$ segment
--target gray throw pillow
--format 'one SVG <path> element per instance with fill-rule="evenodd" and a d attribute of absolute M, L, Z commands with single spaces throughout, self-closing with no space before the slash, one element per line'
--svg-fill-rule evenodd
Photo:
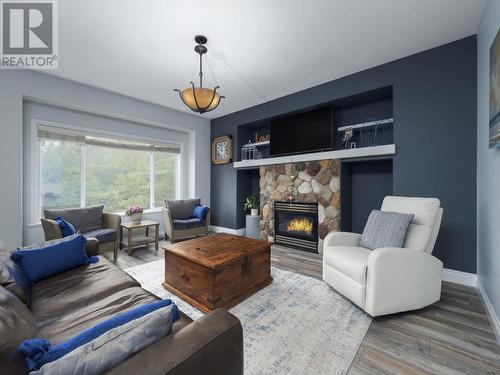
<path fill-rule="evenodd" d="M 408 227 L 414 216 L 413 214 L 405 214 L 375 210 L 372 210 L 369 216 L 361 237 L 360 246 L 374 250 L 374 249 L 386 247 L 402 247 Z"/>
<path fill-rule="evenodd" d="M 45 364 L 37 371 L 30 372 L 31 375 L 52 374 L 77 374 L 96 375 L 104 373 L 123 362 L 133 355 L 156 342 L 171 333 L 173 322 L 173 304 L 172 304 L 108 331 L 90 342 L 79 347 L 55 361 Z"/>

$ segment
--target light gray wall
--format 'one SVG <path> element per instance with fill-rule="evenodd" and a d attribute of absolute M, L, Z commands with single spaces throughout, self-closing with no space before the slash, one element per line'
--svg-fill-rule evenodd
<path fill-rule="evenodd" d="M 489 50 L 500 26 L 500 0 L 490 0 L 484 12 L 477 38 L 478 44 L 478 82 L 477 91 L 478 95 L 477 114 L 477 156 L 478 160 L 477 175 L 478 192 L 477 197 L 477 220 L 478 277 L 481 284 L 488 296 L 497 316 L 500 317 L 500 189 L 500 149 L 489 149 L 488 145 L 489 131 L 489 83 L 490 59 Z"/>
<path fill-rule="evenodd" d="M 24 206 L 23 211 L 23 244 L 30 244 L 43 241 L 44 238 L 38 215 L 35 218 L 31 217 L 32 200 L 33 193 L 32 170 L 32 151 L 29 146 L 32 142 L 32 132 L 33 122 L 82 128 L 90 132 L 104 132 L 115 135 L 149 139 L 167 142 L 176 142 L 182 144 L 181 165 L 181 170 L 188 171 L 188 156 L 189 150 L 188 133 L 184 131 L 173 130 L 162 127 L 143 124 L 54 106 L 45 104 L 23 101 L 23 107 L 23 156 L 23 186 L 24 190 L 23 197 Z M 182 173 L 180 198 L 188 197 L 187 185 L 189 186 L 188 173 Z M 163 222 L 160 212 L 149 212 L 144 214 L 144 218 L 161 221 L 161 230 L 163 233 Z"/>
<path fill-rule="evenodd" d="M 185 195 L 201 197 L 204 202 L 210 203 L 210 125 L 209 120 L 99 89 L 34 71 L 9 70 L 0 70 L 0 206 L 2 210 L 0 217 L 0 239 L 12 248 L 23 244 L 24 201 L 23 196 L 24 179 L 23 174 L 23 151 L 25 146 L 23 140 L 23 103 L 35 102 L 50 106 L 62 107 L 68 110 L 96 115 L 126 122 L 133 122 L 182 132 L 188 143 L 186 173 L 188 179 Z M 84 116 L 73 116 L 74 121 L 80 121 Z M 153 136 L 158 136 L 158 130 L 151 129 Z M 30 233 L 29 240 L 36 238 Z"/>

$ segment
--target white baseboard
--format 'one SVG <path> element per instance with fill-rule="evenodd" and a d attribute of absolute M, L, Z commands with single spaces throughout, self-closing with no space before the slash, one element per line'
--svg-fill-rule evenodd
<path fill-rule="evenodd" d="M 497 340 L 497 341 L 500 346 L 500 320 L 495 311 L 490 301 L 488 296 L 476 274 L 459 271 L 448 269 L 443 269 L 443 281 L 446 281 L 460 284 L 477 288 L 478 289 L 485 306 L 487 314 L 489 318 L 492 328 Z"/>
<path fill-rule="evenodd" d="M 477 287 L 478 282 L 477 281 L 477 275 L 475 274 L 459 271 L 444 268 L 442 276 L 443 281 L 451 282 L 464 285 L 473 287 Z"/>
<path fill-rule="evenodd" d="M 500 346 L 500 320 L 495 311 L 491 303 L 487 294 L 478 278 L 477 285 L 485 306 L 494 332 L 498 343 Z"/>
<path fill-rule="evenodd" d="M 210 225 L 209 228 L 210 231 L 218 233 L 227 233 L 237 235 L 245 235 L 246 231 L 245 228 L 235 229 Z"/>

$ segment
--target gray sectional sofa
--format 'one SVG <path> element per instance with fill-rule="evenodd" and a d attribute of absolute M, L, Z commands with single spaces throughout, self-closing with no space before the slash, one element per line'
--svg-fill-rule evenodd
<path fill-rule="evenodd" d="M 114 315 L 160 299 L 141 287 L 138 281 L 101 256 L 99 262 L 79 267 L 45 279 L 31 285 L 20 283 L 22 270 L 10 258 L 10 251 L 0 241 L 0 374 L 24 374 L 28 372 L 25 359 L 17 349 L 23 340 L 39 337 L 48 339 L 53 344 L 62 343 L 80 332 Z M 219 309 L 195 321 L 181 312 L 181 319 L 174 324 L 172 333 L 136 354 L 108 372 L 110 374 L 161 374 L 180 375 L 197 374 L 214 375 L 218 374 L 243 375 L 243 341 L 241 324 L 237 318 L 225 310 Z M 87 255 L 95 255 L 98 251 L 96 241 L 87 241 Z"/>

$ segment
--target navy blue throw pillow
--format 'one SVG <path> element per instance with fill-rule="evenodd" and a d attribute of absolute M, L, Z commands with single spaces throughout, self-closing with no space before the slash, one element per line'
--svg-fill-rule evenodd
<path fill-rule="evenodd" d="M 119 314 L 92 327 L 81 332 L 81 333 L 58 345 L 52 345 L 48 340 L 39 338 L 26 340 L 20 345 L 19 350 L 25 355 L 28 365 L 30 371 L 37 370 L 47 363 L 52 362 L 60 358 L 81 346 L 86 344 L 112 329 L 123 325 L 131 321 L 142 317 L 156 310 L 173 304 L 173 323 L 181 318 L 177 306 L 169 299 L 167 299 L 140 306 L 126 312 Z"/>
<path fill-rule="evenodd" d="M 30 282 L 34 283 L 40 280 L 69 270 L 84 265 L 98 262 L 99 258 L 94 256 L 88 257 L 85 250 L 86 238 L 82 235 L 76 235 L 76 236 L 54 242 L 54 241 L 40 245 L 40 247 L 27 250 L 19 250 L 12 252 L 11 259 L 20 267 L 24 270 Z"/>
<path fill-rule="evenodd" d="M 59 216 L 55 220 L 58 224 L 62 234 L 64 238 L 65 237 L 72 235 L 76 233 L 76 231 L 74 227 L 70 222 L 66 221 L 63 217 Z"/>
<path fill-rule="evenodd" d="M 197 218 L 201 220 L 205 220 L 207 216 L 209 209 L 206 205 L 196 205 L 193 211 L 192 216 L 193 218 Z"/>

